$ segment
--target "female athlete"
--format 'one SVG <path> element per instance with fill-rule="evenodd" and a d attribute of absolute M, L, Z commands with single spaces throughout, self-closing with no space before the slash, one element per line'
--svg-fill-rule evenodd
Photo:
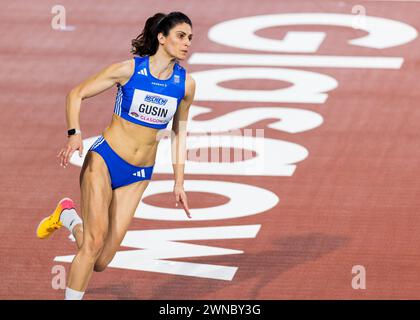
<path fill-rule="evenodd" d="M 52 215 L 43 219 L 37 229 L 37 236 L 42 239 L 49 237 L 53 232 L 63 226 L 70 230 L 76 240 L 78 251 L 71 265 L 64 299 L 82 299 L 93 270 L 102 272 L 112 260 L 123 239 L 142 196 L 152 176 L 161 129 L 165 129 L 171 119 L 173 120 L 171 139 L 174 186 L 176 205 L 180 202 L 188 217 L 191 218 L 185 192 L 183 188 L 184 172 L 184 163 L 186 155 L 186 124 L 189 108 L 194 98 L 195 88 L 195 81 L 177 61 L 186 58 L 192 39 L 192 23 L 186 15 L 180 12 L 172 12 L 166 15 L 158 13 L 147 19 L 143 31 L 132 43 L 134 58 L 110 65 L 73 88 L 67 96 L 66 109 L 66 116 L 68 128 L 68 144 L 57 155 L 61 165 L 65 168 L 74 152 L 78 151 L 81 157 L 83 153 L 83 144 L 79 121 L 79 117 L 82 100 L 92 97 L 116 85 L 118 89 L 111 123 L 89 149 L 84 160 L 80 174 L 81 206 L 81 219 L 76 213 L 72 199 L 66 198 L 61 200 Z"/>

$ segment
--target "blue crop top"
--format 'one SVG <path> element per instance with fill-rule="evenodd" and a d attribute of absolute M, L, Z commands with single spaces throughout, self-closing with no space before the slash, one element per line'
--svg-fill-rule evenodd
<path fill-rule="evenodd" d="M 134 57 L 135 61 L 135 67 L 134 72 L 129 81 L 124 85 L 117 84 L 117 92 L 114 110 L 114 113 L 128 121 L 141 125 L 158 129 L 162 129 L 166 128 L 176 111 L 185 94 L 185 86 L 186 70 L 176 62 L 174 65 L 172 74 L 169 79 L 163 80 L 155 78 L 150 72 L 149 67 L 149 55 L 142 57 Z"/>

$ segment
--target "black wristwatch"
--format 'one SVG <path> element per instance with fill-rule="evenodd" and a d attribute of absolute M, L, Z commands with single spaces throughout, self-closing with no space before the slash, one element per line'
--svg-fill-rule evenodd
<path fill-rule="evenodd" d="M 70 129 L 66 132 L 68 133 L 68 137 L 70 137 L 72 135 L 81 134 L 81 130 L 77 129 L 72 128 L 74 129 Z"/>

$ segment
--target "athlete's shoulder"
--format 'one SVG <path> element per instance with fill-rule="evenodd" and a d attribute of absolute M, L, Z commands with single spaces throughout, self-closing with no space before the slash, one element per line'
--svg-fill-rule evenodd
<path fill-rule="evenodd" d="M 195 87 L 195 83 L 196 85 L 194 78 L 189 74 L 191 73 L 186 72 L 186 84 L 188 84 Z"/>
<path fill-rule="evenodd" d="M 132 72 L 133 73 L 135 66 L 135 57 L 133 57 L 133 58 L 122 61 L 116 64 L 117 65 L 117 69 L 120 74 L 124 76 L 131 76 Z"/>
<path fill-rule="evenodd" d="M 135 59 L 133 56 L 133 58 L 118 62 L 112 64 L 108 67 L 113 76 L 116 80 L 116 82 L 120 83 L 120 84 L 125 82 L 130 79 L 134 72 L 135 66 Z"/>
<path fill-rule="evenodd" d="M 195 93 L 196 83 L 193 77 L 187 71 L 185 81 L 185 98 L 193 101 Z"/>

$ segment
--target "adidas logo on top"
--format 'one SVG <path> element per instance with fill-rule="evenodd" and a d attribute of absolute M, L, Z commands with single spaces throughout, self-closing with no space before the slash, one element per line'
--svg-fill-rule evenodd
<path fill-rule="evenodd" d="M 145 178 L 145 171 L 146 170 L 142 169 L 141 170 L 134 173 L 133 172 L 133 176 L 141 177 Z"/>
<path fill-rule="evenodd" d="M 147 76 L 148 75 L 147 72 L 146 68 L 141 69 L 139 72 L 138 70 L 138 74 L 143 74 L 141 75 Z"/>

